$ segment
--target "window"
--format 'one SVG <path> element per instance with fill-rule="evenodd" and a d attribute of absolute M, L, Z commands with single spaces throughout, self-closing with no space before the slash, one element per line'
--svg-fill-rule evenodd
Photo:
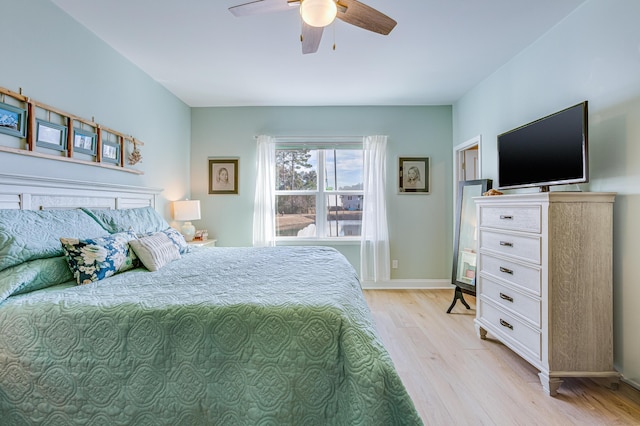
<path fill-rule="evenodd" d="M 363 197 L 363 151 L 360 145 L 343 145 L 329 148 L 313 146 L 299 146 L 295 147 L 277 146 L 276 151 L 276 186 L 275 191 L 276 237 L 280 239 L 289 238 L 334 238 L 357 237 L 361 235 Z"/>

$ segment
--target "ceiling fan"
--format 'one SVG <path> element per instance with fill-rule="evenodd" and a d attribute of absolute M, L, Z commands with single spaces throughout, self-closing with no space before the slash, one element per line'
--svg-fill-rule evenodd
<path fill-rule="evenodd" d="M 301 42 L 303 54 L 315 53 L 320 43 L 324 27 L 333 22 L 335 18 L 364 29 L 384 35 L 388 35 L 395 26 L 397 22 L 379 11 L 356 0 L 258 0 L 231 7 L 228 10 L 237 17 L 289 10 L 294 7 L 299 7 L 302 20 Z"/>

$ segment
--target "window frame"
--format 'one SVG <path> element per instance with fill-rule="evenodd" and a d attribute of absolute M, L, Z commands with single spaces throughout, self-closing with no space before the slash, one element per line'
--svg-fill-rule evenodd
<path fill-rule="evenodd" d="M 361 236 L 329 236 L 327 231 L 329 226 L 327 217 L 329 212 L 327 201 L 329 197 L 352 196 L 361 196 L 364 200 L 364 189 L 356 190 L 327 190 L 321 182 L 325 182 L 325 168 L 321 166 L 326 163 L 326 152 L 331 149 L 344 150 L 357 150 L 363 153 L 363 161 L 362 165 L 364 170 L 364 147 L 361 139 L 339 143 L 318 141 L 310 142 L 284 143 L 276 141 L 275 150 L 315 150 L 317 154 L 317 177 L 316 190 L 274 190 L 274 206 L 277 206 L 276 200 L 278 196 L 287 195 L 315 195 L 316 206 L 315 213 L 316 234 L 314 237 L 280 236 L 275 237 L 277 243 L 289 244 L 299 242 L 303 243 L 316 242 L 328 242 L 334 244 L 352 244 L 361 240 Z"/>

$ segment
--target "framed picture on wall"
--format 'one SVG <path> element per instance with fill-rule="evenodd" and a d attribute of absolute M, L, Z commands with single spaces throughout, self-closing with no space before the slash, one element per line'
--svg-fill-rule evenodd
<path fill-rule="evenodd" d="M 430 194 L 430 157 L 399 157 L 398 170 L 398 192 L 402 194 Z"/>
<path fill-rule="evenodd" d="M 213 159 L 209 158 L 209 194 L 238 194 L 238 164 L 239 160 L 236 158 L 215 158 Z"/>
<path fill-rule="evenodd" d="M 96 144 L 97 136 L 95 133 L 76 128 L 74 128 L 74 133 L 73 144 L 74 152 L 78 152 L 87 154 L 92 155 L 96 155 Z"/>
<path fill-rule="evenodd" d="M 121 153 L 120 150 L 120 146 L 118 143 L 108 142 L 103 142 L 102 147 L 102 161 L 107 163 L 120 164 L 120 157 Z"/>
<path fill-rule="evenodd" d="M 3 133 L 21 138 L 26 138 L 26 117 L 27 113 L 25 109 L 20 108 L 0 102 L 0 133 Z"/>
<path fill-rule="evenodd" d="M 67 151 L 67 128 L 66 126 L 38 119 L 36 121 L 36 145 L 44 148 L 53 149 L 59 151 Z"/>

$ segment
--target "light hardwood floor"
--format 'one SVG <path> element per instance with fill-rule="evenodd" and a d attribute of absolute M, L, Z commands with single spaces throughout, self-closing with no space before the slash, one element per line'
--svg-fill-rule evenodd
<path fill-rule="evenodd" d="M 453 290 L 365 290 L 364 294 L 372 312 L 377 328 L 416 407 L 426 425 L 640 425 L 640 392 L 623 382 L 616 391 L 588 379 L 566 379 L 561 386 L 557 397 L 550 397 L 544 393 L 535 369 L 498 341 L 490 337 L 483 341 L 477 337 L 473 323 L 475 315 L 475 297 L 464 295 L 471 307 L 468 311 L 459 301 L 450 314 L 445 314 L 453 297 Z"/>

